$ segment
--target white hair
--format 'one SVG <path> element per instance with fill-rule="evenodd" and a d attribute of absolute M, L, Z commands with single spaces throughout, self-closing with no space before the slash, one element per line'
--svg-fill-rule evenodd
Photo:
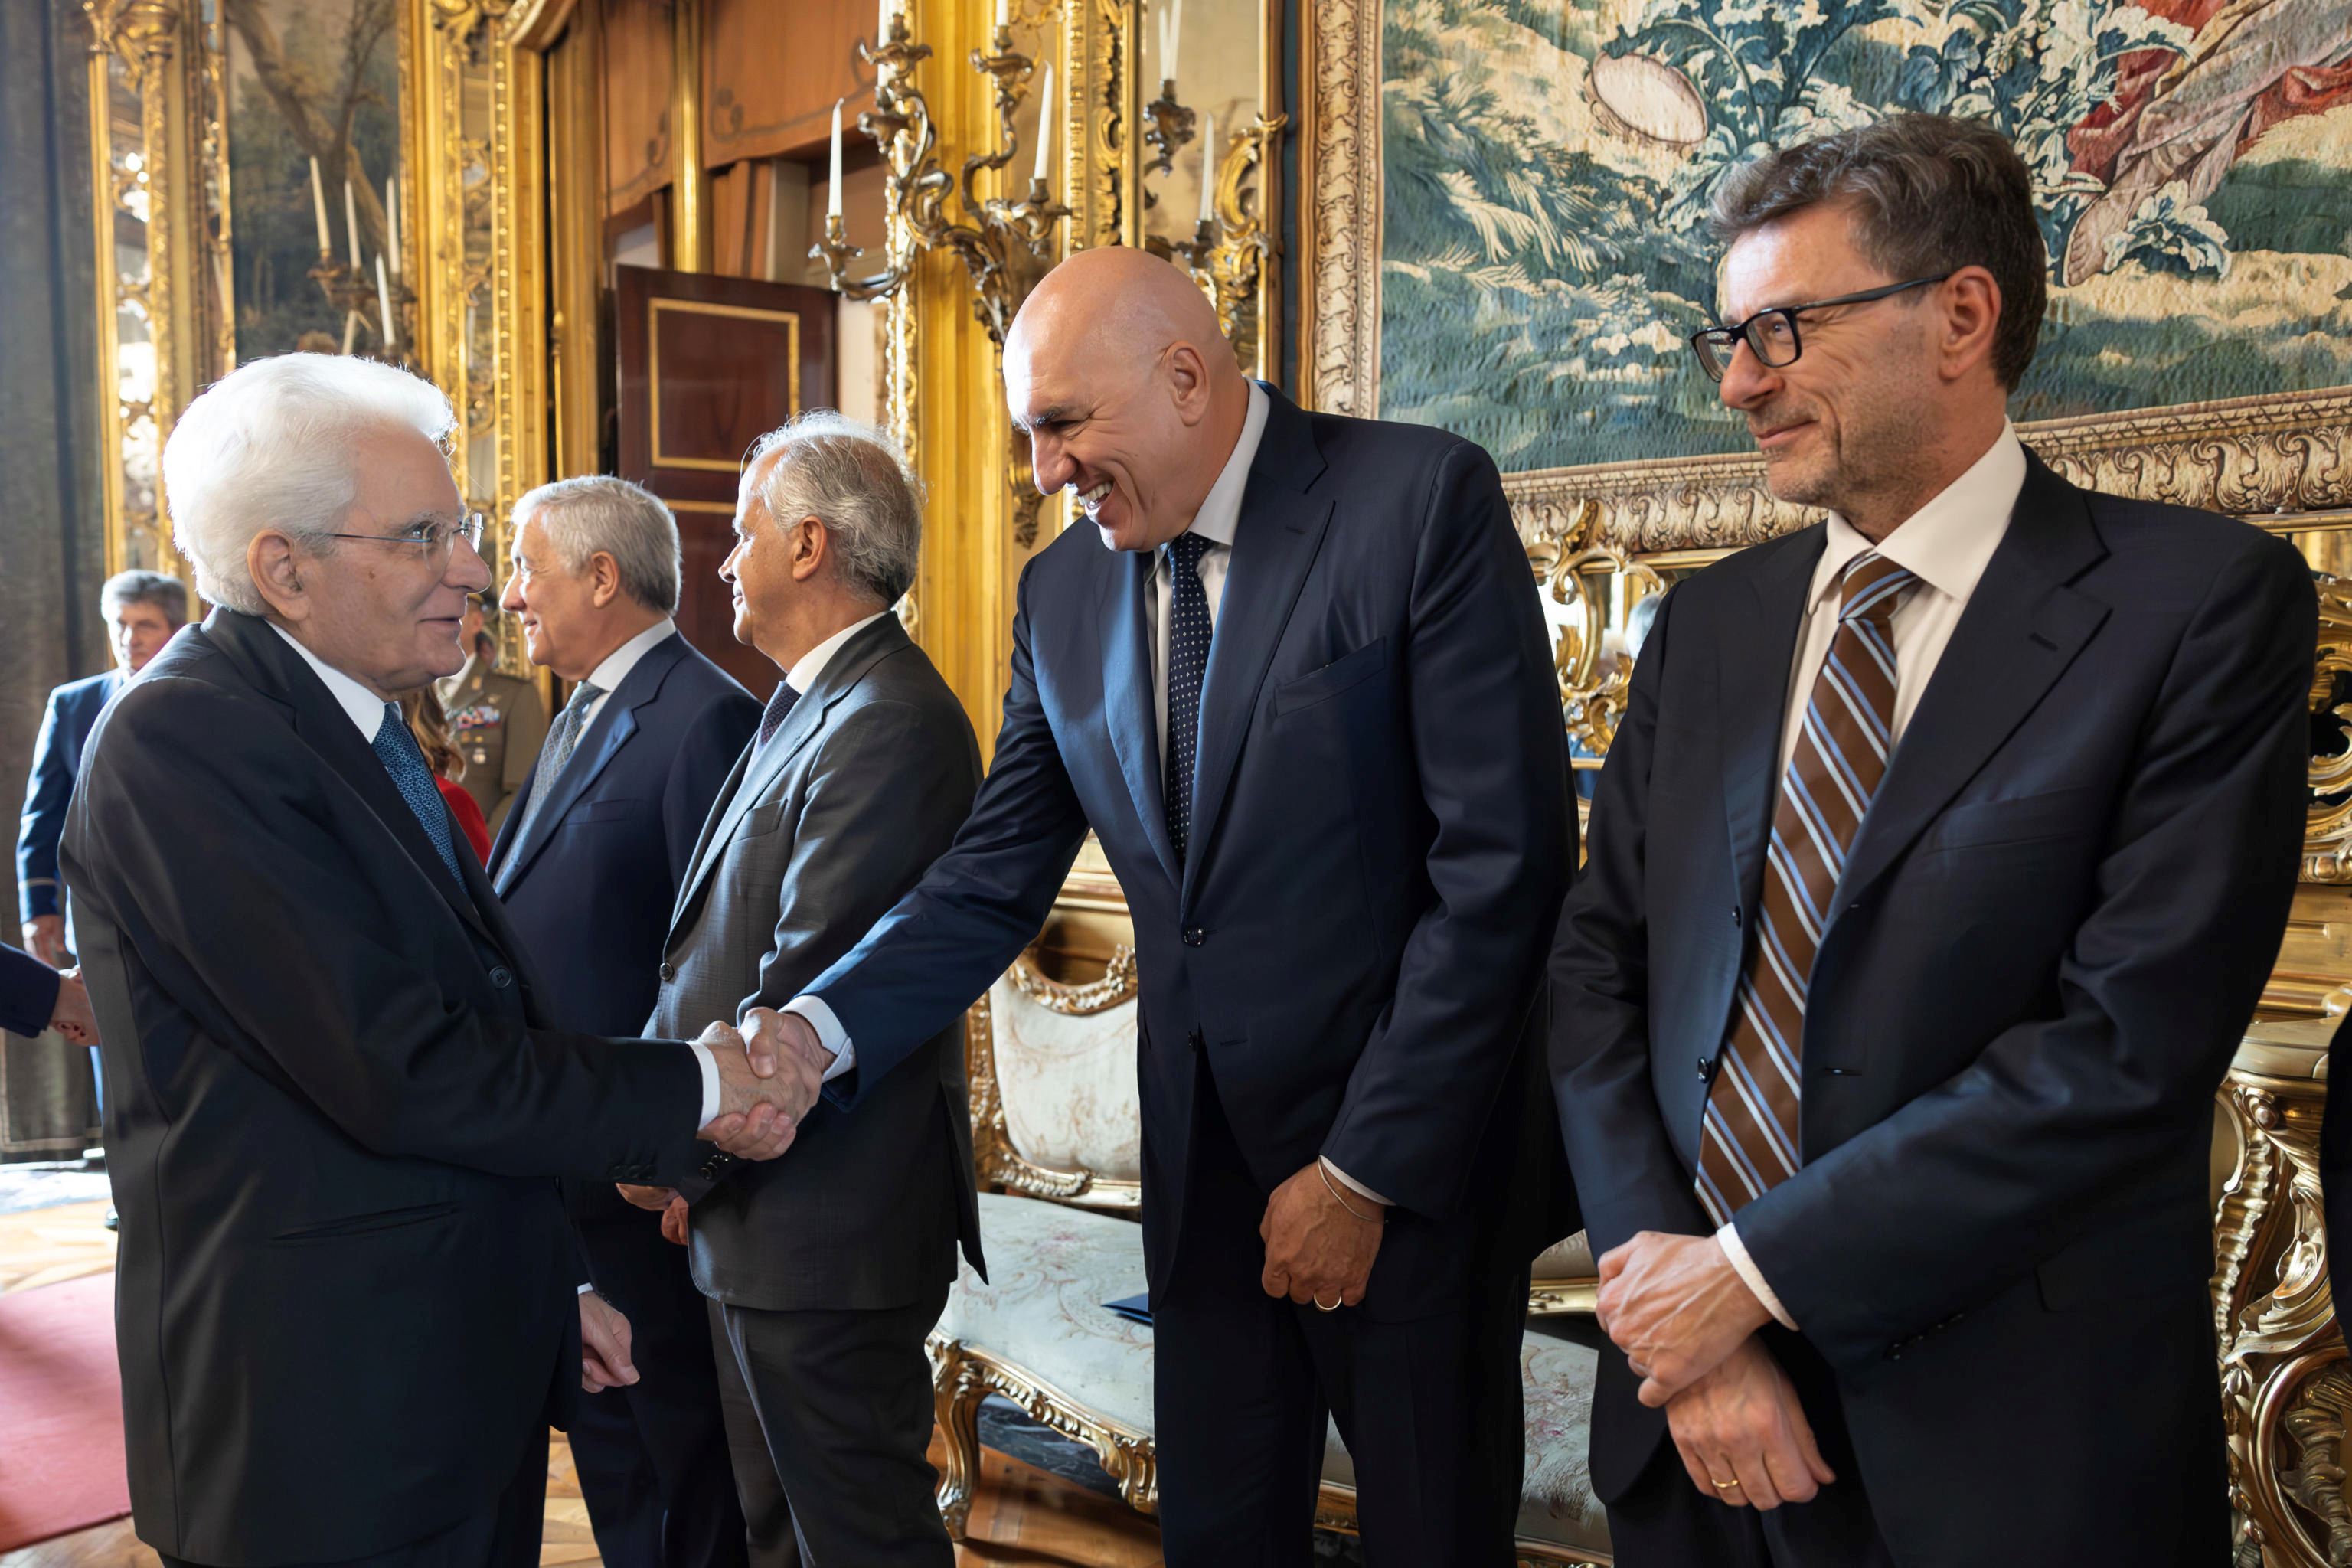
<path fill-rule="evenodd" d="M 445 450 L 457 422 L 446 398 L 436 385 L 393 365 L 334 355 L 299 352 L 249 362 L 204 391 L 178 416 L 163 454 L 163 485 L 177 548 L 194 564 L 197 590 L 206 599 L 251 615 L 268 609 L 247 571 L 247 550 L 254 537 L 267 528 L 330 545 L 321 536 L 339 531 L 356 498 L 359 484 L 352 450 L 355 439 L 381 429 L 415 430 Z"/>
<path fill-rule="evenodd" d="M 614 476 L 592 475 L 558 479 L 529 491 L 517 501 L 513 514 L 517 528 L 534 512 L 566 571 L 578 574 L 598 551 L 613 556 L 623 589 L 639 605 L 671 615 L 677 607 L 681 573 L 681 542 L 674 515 L 657 497 L 633 482 Z"/>
<path fill-rule="evenodd" d="M 755 489 L 780 528 L 813 515 L 830 531 L 840 577 L 887 606 L 896 604 L 913 584 L 919 563 L 923 489 L 898 444 L 885 430 L 829 409 L 809 410 L 759 439 L 750 455 L 752 464 L 772 453 L 780 454 Z"/>

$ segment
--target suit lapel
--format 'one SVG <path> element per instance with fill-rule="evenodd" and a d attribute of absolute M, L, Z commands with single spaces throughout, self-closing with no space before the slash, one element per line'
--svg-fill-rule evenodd
<path fill-rule="evenodd" d="M 1157 552 L 1135 552 L 1113 556 L 1100 611 L 1105 708 L 1113 747 L 1145 834 L 1172 889 L 1180 880 L 1166 823 L 1163 770 L 1158 739 L 1150 625 L 1145 608 L 1157 568 Z"/>
<path fill-rule="evenodd" d="M 761 748 L 756 738 L 748 746 L 706 827 L 673 912 L 682 916 L 744 816 L 765 795 L 785 768 L 818 735 L 827 714 L 882 658 L 910 644 L 898 617 L 887 614 L 841 646 L 810 689 L 799 699 L 767 747 Z"/>
<path fill-rule="evenodd" d="M 1192 830 L 1184 879 L 1186 892 L 1197 885 L 1267 670 L 1328 528 L 1333 504 L 1306 493 L 1324 467 L 1308 418 L 1284 396 L 1268 389 L 1271 408 L 1244 494 L 1204 675 Z"/>
<path fill-rule="evenodd" d="M 319 753 L 359 795 L 452 910 L 487 941 L 501 949 L 465 889 L 450 879 L 448 868 L 378 757 L 342 707 L 306 664 L 260 619 L 217 608 L 205 625 L 209 637 L 236 658 L 257 688 L 288 706 L 297 735 Z M 453 820 L 449 828 L 461 862 L 471 854 Z"/>
<path fill-rule="evenodd" d="M 2110 608 L 2067 585 L 2107 552 L 2081 492 L 2030 457 L 2027 479 L 2008 530 L 1966 607 L 1891 760 L 1882 786 L 1863 822 L 1839 887 L 1832 922 L 1905 851 L 2036 707 L 2106 618 Z"/>
<path fill-rule="evenodd" d="M 1769 824 L 1775 806 L 1780 737 L 1788 705 L 1791 666 L 1807 612 L 1808 591 L 1825 543 L 1825 530 L 1818 524 L 1783 547 L 1749 579 L 1756 600 L 1748 619 L 1723 626 L 1719 647 L 1720 711 L 1726 716 L 1723 736 L 1723 786 L 1730 847 L 1744 920 L 1752 915 L 1758 900 Z"/>
<path fill-rule="evenodd" d="M 605 700 L 559 776 L 542 783 L 535 770 L 530 782 L 531 794 L 544 786 L 553 792 L 544 808 L 532 815 L 530 838 L 508 847 L 512 851 L 497 861 L 496 883 L 502 896 L 550 842 L 568 812 L 638 730 L 635 710 L 656 698 L 667 675 L 683 656 L 686 645 L 677 634 L 649 648 Z M 509 821 L 516 820 L 528 810 L 529 795 L 509 812 Z"/>

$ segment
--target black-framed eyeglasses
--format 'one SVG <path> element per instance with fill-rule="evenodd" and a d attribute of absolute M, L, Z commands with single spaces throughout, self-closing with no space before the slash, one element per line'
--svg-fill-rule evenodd
<path fill-rule="evenodd" d="M 1804 312 L 1879 300 L 1911 289 L 1938 284 L 1952 276 L 1948 273 L 1912 279 L 1865 291 L 1797 305 L 1767 309 L 1735 325 L 1708 328 L 1691 334 L 1688 340 L 1701 364 L 1713 382 L 1724 381 L 1739 343 L 1744 340 L 1761 363 L 1771 368 L 1783 368 L 1796 362 L 1802 351 L 1798 319 Z"/>
<path fill-rule="evenodd" d="M 472 510 L 455 521 L 445 518 L 425 519 L 398 532 L 387 534 L 347 532 L 326 532 L 318 537 L 417 546 L 430 559 L 446 562 L 453 552 L 455 542 L 461 537 L 473 548 L 478 551 L 487 522 L 486 513 Z"/>

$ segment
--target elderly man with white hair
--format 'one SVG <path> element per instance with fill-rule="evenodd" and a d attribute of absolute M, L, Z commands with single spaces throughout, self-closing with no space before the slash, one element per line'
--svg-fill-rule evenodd
<path fill-rule="evenodd" d="M 531 658 L 572 685 L 492 850 L 489 877 L 529 955 L 551 987 L 551 1021 L 592 1035 L 635 1035 L 653 1010 L 668 916 L 707 813 L 760 720 L 761 702 L 687 641 L 671 617 L 679 599 L 680 541 L 674 517 L 657 498 L 623 479 L 593 476 L 561 479 L 526 493 L 516 505 L 503 608 L 519 617 Z M 639 1382 L 581 1408 L 568 1432 L 576 1472 L 605 1568 L 740 1568 L 746 1534 L 730 1473 L 705 1303 L 657 1217 L 625 1204 L 609 1180 L 565 1181 L 564 1198 L 593 1284 L 629 1316 Z M 732 998 L 711 1014 L 733 1016 Z"/>
<path fill-rule="evenodd" d="M 163 473 L 176 538 L 215 613 L 181 635 L 108 710 L 93 735 L 61 847 L 106 1061 L 110 1175 L 122 1220 L 117 1313 L 134 1525 L 167 1564 L 536 1563 L 549 1420 L 562 1420 L 573 1378 L 591 1389 L 632 1380 L 626 1323 L 578 1285 L 577 1260 L 553 1177 L 652 1181 L 700 1163 L 706 1138 L 746 1157 L 773 1157 L 793 1137 L 771 1101 L 796 1070 L 761 1086 L 732 1028 L 716 1024 L 696 1042 L 601 1039 L 547 1026 L 549 1003 L 479 868 L 455 843 L 451 820 L 394 699 L 457 668 L 465 595 L 489 581 L 444 453 L 456 421 L 438 390 L 394 367 L 299 353 L 246 364 L 187 407 L 165 447 Z"/>

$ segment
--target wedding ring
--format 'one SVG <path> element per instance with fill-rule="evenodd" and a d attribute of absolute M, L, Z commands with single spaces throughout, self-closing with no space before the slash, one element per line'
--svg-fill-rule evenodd
<path fill-rule="evenodd" d="M 1319 1297 L 1311 1296 L 1310 1298 L 1318 1310 L 1327 1312 L 1335 1310 L 1343 1303 L 1339 1300 L 1328 1305 L 1320 1302 Z"/>
<path fill-rule="evenodd" d="M 1719 1490 L 1738 1489 L 1742 1483 L 1736 1478 L 1728 1480 L 1714 1480 L 1710 1477 L 1712 1485 Z"/>

